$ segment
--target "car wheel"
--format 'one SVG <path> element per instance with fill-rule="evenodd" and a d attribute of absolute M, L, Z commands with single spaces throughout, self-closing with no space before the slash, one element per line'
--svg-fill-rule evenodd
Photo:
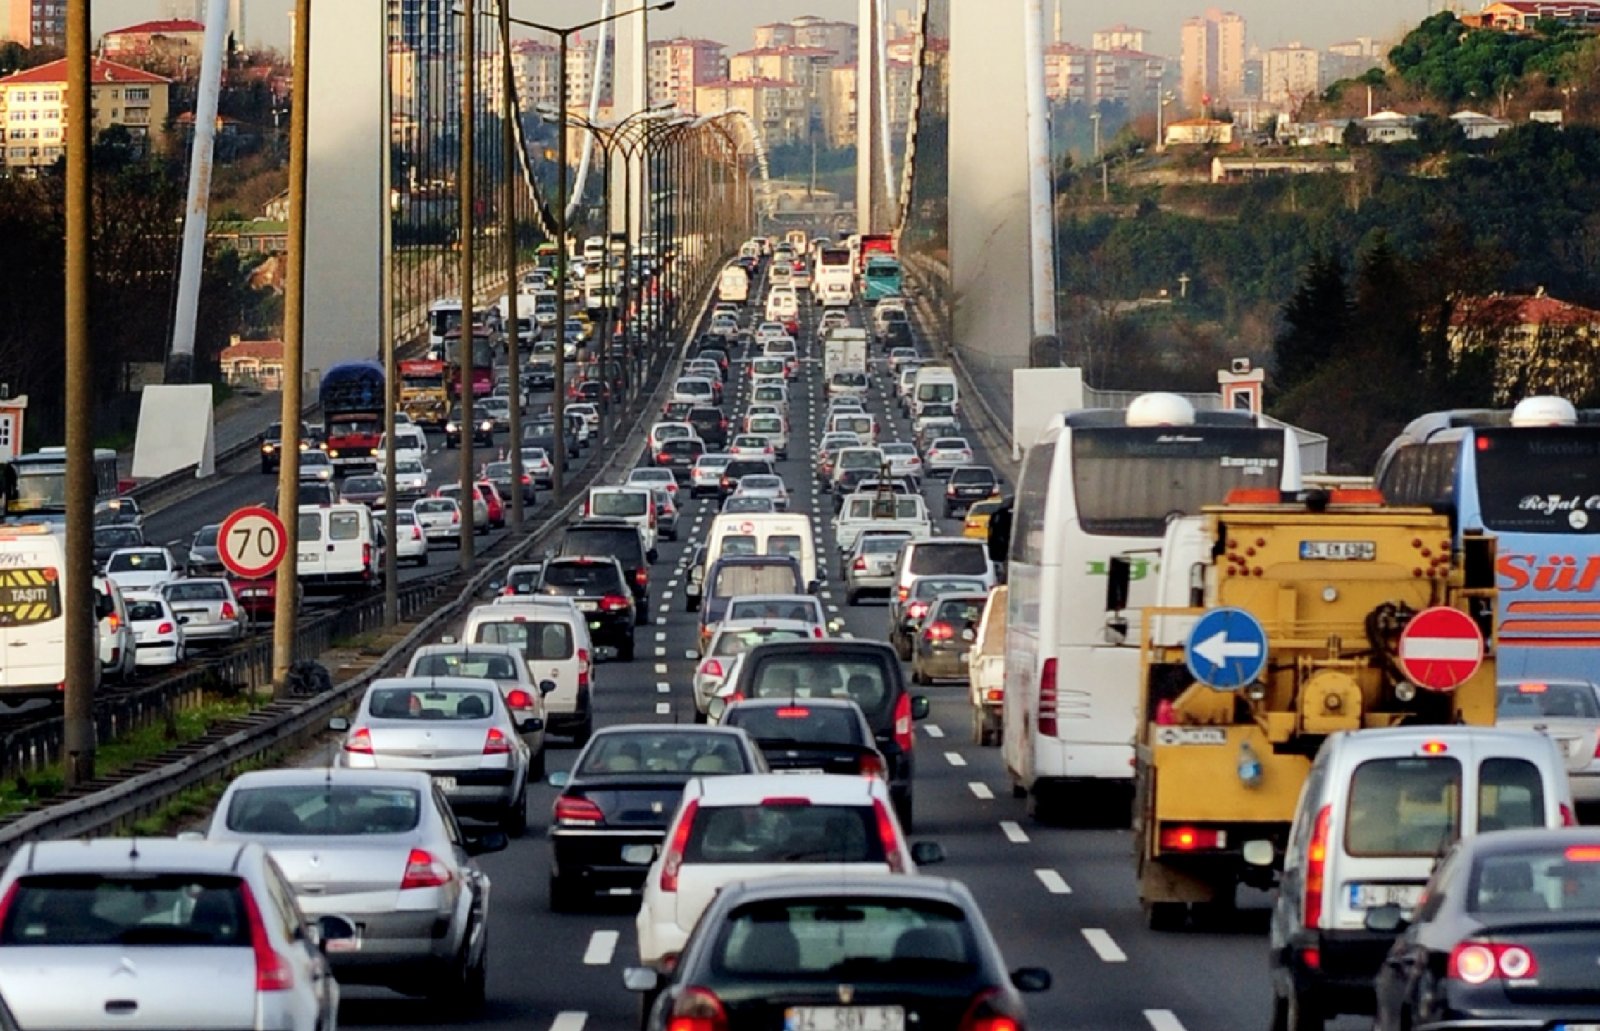
<path fill-rule="evenodd" d="M 621 644 L 618 649 L 619 658 L 623 661 L 630 662 L 634 661 L 635 651 L 635 644 L 631 633 Z"/>
<path fill-rule="evenodd" d="M 981 708 L 974 706 L 971 711 L 971 740 L 980 746 L 986 744 L 986 723 L 984 714 Z"/>
<path fill-rule="evenodd" d="M 1327 1017 L 1303 994 L 1291 989 L 1287 996 L 1275 996 L 1274 1001 L 1273 1024 L 1275 1031 L 1324 1031 Z"/>
<path fill-rule="evenodd" d="M 528 776 L 529 782 L 542 782 L 545 778 L 547 773 L 546 754 L 544 745 L 541 743 L 539 750 L 531 760 Z"/>
<path fill-rule="evenodd" d="M 525 786 L 519 793 L 517 799 L 507 807 L 499 822 L 502 830 L 510 837 L 521 837 L 526 831 L 528 826 L 526 790 Z"/>
<path fill-rule="evenodd" d="M 913 797 L 908 793 L 894 800 L 894 806 L 897 817 L 905 834 L 909 835 L 914 833 Z"/>
<path fill-rule="evenodd" d="M 857 592 L 853 589 L 847 589 L 846 594 L 846 601 L 848 606 L 854 606 L 858 604 L 859 596 Z"/>
<path fill-rule="evenodd" d="M 591 713 L 574 731 L 572 737 L 575 747 L 581 748 L 587 744 L 593 733 L 593 718 Z"/>
<path fill-rule="evenodd" d="M 1157 932 L 1171 932 L 1181 930 L 1186 920 L 1187 912 L 1185 904 L 1174 902 L 1163 902 L 1143 901 L 1142 906 L 1144 918 L 1149 930 Z"/>
<path fill-rule="evenodd" d="M 550 911 L 554 913 L 570 913 L 578 910 L 575 885 L 571 880 L 552 873 L 548 879 L 548 903 Z"/>

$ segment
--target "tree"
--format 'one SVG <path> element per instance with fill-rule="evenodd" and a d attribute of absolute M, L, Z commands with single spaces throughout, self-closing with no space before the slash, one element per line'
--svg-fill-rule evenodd
<path fill-rule="evenodd" d="M 1283 309 L 1284 329 L 1275 342 L 1274 383 L 1279 390 L 1288 392 L 1309 380 L 1336 355 L 1349 329 L 1352 311 L 1343 262 L 1336 252 L 1325 250 L 1315 254 L 1306 269 L 1300 285 Z"/>

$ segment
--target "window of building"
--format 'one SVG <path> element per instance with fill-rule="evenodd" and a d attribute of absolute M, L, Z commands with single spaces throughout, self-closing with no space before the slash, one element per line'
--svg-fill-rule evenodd
<path fill-rule="evenodd" d="M 136 101 L 148 101 L 151 93 L 147 87 L 140 88 L 130 88 L 125 91 L 124 95 L 124 99 L 131 102 Z"/>

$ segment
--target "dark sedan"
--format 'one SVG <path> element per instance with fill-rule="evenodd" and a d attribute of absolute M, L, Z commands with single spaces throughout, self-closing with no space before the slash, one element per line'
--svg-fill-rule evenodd
<path fill-rule="evenodd" d="M 700 440 L 692 437 L 664 441 L 655 457 L 654 463 L 657 468 L 669 469 L 680 484 L 687 484 L 691 482 L 691 471 L 701 455 L 705 453 L 705 444 Z"/>
<path fill-rule="evenodd" d="M 996 495 L 1000 486 L 999 480 L 991 468 L 984 466 L 969 466 L 951 471 L 944 495 L 943 509 L 945 518 L 951 518 L 965 513 L 972 504 Z"/>
<path fill-rule="evenodd" d="M 503 500 L 508 504 L 513 497 L 513 470 L 511 461 L 497 461 L 486 464 L 483 477 L 492 482 Z M 533 505 L 536 500 L 536 489 L 532 475 L 525 470 L 522 475 L 522 497 L 525 505 Z"/>
<path fill-rule="evenodd" d="M 833 698 L 780 699 L 744 699 L 731 705 L 720 706 L 721 699 L 712 700 L 713 715 L 720 711 L 719 725 L 741 728 L 755 739 L 773 771 L 797 771 L 887 778 L 887 763 L 876 745 L 873 732 L 859 706 L 853 700 Z"/>
<path fill-rule="evenodd" d="M 1600 829 L 1576 827 L 1499 832 L 1463 839 L 1440 864 L 1409 927 L 1399 908 L 1390 904 L 1367 911 L 1367 929 L 1387 933 L 1404 928 L 1377 975 L 1377 1028 L 1583 1028 L 1600 1026 L 1600 980 L 1595 971 L 1600 944 Z"/>
<path fill-rule="evenodd" d="M 649 1014 L 644 1026 L 652 1031 L 681 1027 L 794 1028 L 917 1028 L 921 1031 L 1003 1028 L 1025 1031 L 1028 1025 L 1021 993 L 1048 990 L 1052 978 L 1043 968 L 1021 968 L 1010 972 L 975 900 L 961 883 L 940 878 L 910 875 L 864 878 L 796 876 L 738 881 L 719 892 L 697 923 L 667 984 L 651 967 L 629 968 L 623 977 L 628 988 L 645 995 Z"/>
<path fill-rule="evenodd" d="M 221 528 L 220 524 L 210 524 L 200 528 L 192 537 L 188 548 L 185 571 L 188 576 L 197 577 L 225 575 L 225 568 L 221 560 L 218 545 L 218 538 Z"/>
<path fill-rule="evenodd" d="M 552 851 L 549 895 L 552 910 L 570 910 L 600 895 L 637 896 L 679 803 L 684 784 L 694 776 L 767 772 L 760 750 L 745 732 L 730 728 L 658 725 L 617 725 L 596 732 L 577 758 L 571 774 L 555 773 L 548 780 L 561 790 L 555 802 L 549 832 Z"/>
<path fill-rule="evenodd" d="M 113 552 L 119 549 L 145 546 L 147 542 L 141 527 L 134 525 L 100 525 L 93 528 L 93 559 L 96 569 L 102 568 Z"/>

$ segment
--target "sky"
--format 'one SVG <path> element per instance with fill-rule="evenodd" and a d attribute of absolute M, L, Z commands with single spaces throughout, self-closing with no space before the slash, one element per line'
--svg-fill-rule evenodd
<path fill-rule="evenodd" d="M 1217 4 L 1246 17 L 1250 42 L 1264 48 L 1298 41 L 1317 47 L 1359 36 L 1373 36 L 1392 41 L 1438 7 L 1439 0 L 1346 0 L 1335 3 L 1302 4 L 1278 0 L 1236 0 Z M 703 36 L 729 44 L 731 53 L 749 47 L 754 25 L 809 14 L 855 22 L 860 0 L 679 0 L 674 10 L 653 15 L 652 37 Z M 1086 45 L 1093 31 L 1122 21 L 1150 31 L 1149 50 L 1176 58 L 1179 26 L 1183 18 L 1202 12 L 1209 4 L 1200 0 L 1062 0 L 1065 39 Z M 164 16 L 173 8 L 193 10 L 195 0 L 105 0 L 93 6 L 95 33 L 144 19 Z M 289 0 L 246 0 L 246 41 L 287 49 Z M 511 0 L 513 14 L 553 24 L 570 24 L 594 17 L 599 10 L 599 0 Z M 1019 5 L 1023 0 L 950 0 L 952 4 Z M 1045 0 L 1048 37 L 1055 0 Z M 315 0 L 320 3 L 379 2 L 375 0 Z M 633 5 L 634 0 L 615 0 L 615 9 Z M 890 0 L 909 7 L 911 0 Z"/>

